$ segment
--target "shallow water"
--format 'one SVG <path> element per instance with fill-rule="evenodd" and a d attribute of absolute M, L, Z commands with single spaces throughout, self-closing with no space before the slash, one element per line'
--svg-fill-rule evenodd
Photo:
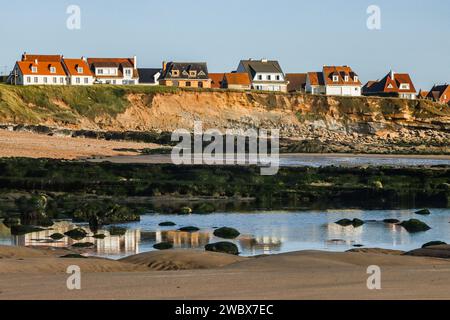
<path fill-rule="evenodd" d="M 88 254 L 116 259 L 141 252 L 152 251 L 155 243 L 166 241 L 173 243 L 175 248 L 203 248 L 206 244 L 223 240 L 213 236 L 214 228 L 224 226 L 237 228 L 242 234 L 236 239 L 231 241 L 237 244 L 242 255 L 247 256 L 278 253 L 301 250 L 315 250 L 344 251 L 352 248 L 356 245 L 402 250 L 410 250 L 420 247 L 428 241 L 439 240 L 450 243 L 450 209 L 432 209 L 432 216 L 419 216 L 413 213 L 416 210 L 341 210 L 286 212 L 279 211 L 238 213 L 234 212 L 184 216 L 155 214 L 142 216 L 139 223 L 122 224 L 129 229 L 124 236 L 109 236 L 102 240 L 87 238 L 82 241 L 96 242 L 96 247 Z M 64 232 L 76 226 L 69 222 L 58 222 L 51 230 L 20 236 L 10 236 L 8 228 L 0 227 L 0 244 L 15 245 L 37 245 L 61 247 L 68 246 L 76 242 L 66 238 L 60 241 L 49 241 L 49 236 L 55 232 Z M 400 220 L 415 218 L 426 222 L 432 229 L 422 233 L 409 233 L 400 226 L 382 223 L 382 219 L 393 218 Z M 338 226 L 335 221 L 344 218 L 358 218 L 368 222 L 359 228 Z M 201 231 L 192 233 L 175 231 L 181 226 L 198 226 Z M 158 224 L 164 221 L 172 221 L 178 224 L 174 227 L 159 227 Z M 107 229 L 101 232 L 108 234 Z"/>

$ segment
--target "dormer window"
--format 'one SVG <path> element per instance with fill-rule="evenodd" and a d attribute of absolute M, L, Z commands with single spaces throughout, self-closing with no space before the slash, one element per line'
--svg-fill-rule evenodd
<path fill-rule="evenodd" d="M 178 77 L 180 73 L 179 74 L 179 70 L 172 70 L 171 74 L 172 74 L 173 77 Z"/>
<path fill-rule="evenodd" d="M 339 80 L 339 79 L 338 75 L 333 75 L 333 82 L 338 82 Z"/>
<path fill-rule="evenodd" d="M 354 81 L 357 82 L 358 80 L 358 76 L 355 75 L 354 77 Z"/>
<path fill-rule="evenodd" d="M 410 88 L 409 84 L 405 83 L 403 83 L 400 85 L 400 89 L 407 90 L 411 89 Z"/>
<path fill-rule="evenodd" d="M 83 67 L 77 67 L 77 72 L 81 74 L 82 72 L 83 74 Z"/>
<path fill-rule="evenodd" d="M 31 69 L 32 73 L 37 73 L 37 67 L 36 66 L 32 66 Z"/>
<path fill-rule="evenodd" d="M 189 70 L 189 76 L 192 77 L 196 77 L 197 73 L 195 70 L 191 70 L 190 72 Z"/>
<path fill-rule="evenodd" d="M 56 74 L 56 68 L 52 66 L 50 68 L 50 73 L 54 74 L 55 72 Z"/>
<path fill-rule="evenodd" d="M 348 82 L 349 81 L 349 77 L 347 74 L 344 79 L 345 79 L 345 82 Z"/>

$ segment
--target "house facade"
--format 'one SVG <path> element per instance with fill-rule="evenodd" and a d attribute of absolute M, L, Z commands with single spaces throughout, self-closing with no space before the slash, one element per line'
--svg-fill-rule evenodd
<path fill-rule="evenodd" d="M 252 83 L 249 77 L 248 73 L 225 73 L 224 76 L 223 82 L 223 86 L 228 89 L 235 90 L 250 90 L 252 86 Z"/>
<path fill-rule="evenodd" d="M 208 72 L 207 63 L 203 62 L 163 62 L 161 79 L 160 80 L 160 84 L 166 86 L 182 87 L 195 88 L 211 88 L 211 80 Z"/>
<path fill-rule="evenodd" d="M 314 94 L 320 94 L 332 96 L 361 96 L 361 91 L 362 85 L 357 74 L 348 66 L 324 66 L 321 72 L 308 72 L 307 74 L 305 88 L 306 92 Z"/>
<path fill-rule="evenodd" d="M 306 90 L 306 84 L 307 74 L 305 73 L 289 73 L 291 74 L 286 74 L 286 79 L 288 82 L 288 86 L 287 88 L 289 93 L 304 93 Z"/>
<path fill-rule="evenodd" d="M 135 55 L 133 58 L 88 58 L 87 62 L 94 77 L 94 83 L 101 84 L 124 85 L 134 85 L 139 84 L 139 76 L 137 68 L 137 59 Z"/>
<path fill-rule="evenodd" d="M 434 85 L 432 89 L 427 94 L 426 98 L 432 100 L 436 102 L 447 104 L 450 104 L 450 85 L 446 84 L 444 85 Z"/>
<path fill-rule="evenodd" d="M 94 82 L 94 78 L 86 59 L 82 57 L 81 59 L 69 59 L 63 58 L 62 63 L 67 75 L 67 85 L 92 85 Z"/>
<path fill-rule="evenodd" d="M 287 86 L 288 82 L 286 81 L 285 76 L 281 67 L 278 61 L 272 60 L 265 60 L 267 59 L 257 60 L 250 59 L 248 60 L 241 60 L 236 71 L 238 73 L 247 73 L 248 76 L 251 82 L 251 89 L 265 91 L 270 91 L 287 92 Z"/>
<path fill-rule="evenodd" d="M 67 75 L 63 66 L 63 57 L 60 55 L 31 55 L 24 53 L 20 61 L 17 61 L 10 75 L 7 80 L 8 83 L 16 85 L 66 85 L 68 80 Z"/>
<path fill-rule="evenodd" d="M 417 93 L 414 85 L 409 74 L 405 73 L 395 73 L 394 71 L 390 71 L 383 79 L 375 81 L 369 81 L 363 88 L 363 94 L 367 96 L 394 97 L 413 100 L 417 98 Z"/>
<path fill-rule="evenodd" d="M 159 85 L 159 81 L 161 74 L 161 69 L 157 68 L 138 68 L 139 82 L 139 84 L 144 85 L 150 85 L 154 86 L 155 85 Z"/>

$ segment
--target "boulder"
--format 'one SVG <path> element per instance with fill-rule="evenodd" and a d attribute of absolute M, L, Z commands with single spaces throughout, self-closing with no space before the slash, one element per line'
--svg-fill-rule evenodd
<path fill-rule="evenodd" d="M 363 225 L 364 223 L 365 222 L 359 219 L 356 218 L 352 220 L 348 219 L 342 219 L 336 222 L 336 224 L 346 227 L 348 226 L 359 227 Z"/>
<path fill-rule="evenodd" d="M 385 223 L 392 224 L 396 224 L 400 223 L 400 221 L 396 219 L 384 219 L 383 222 Z"/>
<path fill-rule="evenodd" d="M 200 230 L 199 228 L 192 226 L 186 226 L 188 227 L 183 227 L 177 230 L 184 232 L 196 232 Z"/>
<path fill-rule="evenodd" d="M 90 242 L 79 242 L 81 243 L 76 243 L 72 245 L 72 247 L 77 248 L 89 248 L 95 246 L 95 244 Z"/>
<path fill-rule="evenodd" d="M 405 253 L 405 255 L 412 256 L 432 257 L 437 258 L 450 259 L 450 245 L 437 245 L 435 246 L 429 246 L 425 248 L 416 249 Z"/>
<path fill-rule="evenodd" d="M 79 254 L 75 254 L 71 253 L 72 254 L 68 254 L 60 257 L 61 258 L 73 258 L 77 259 L 79 258 L 86 259 L 88 258 L 84 256 Z"/>
<path fill-rule="evenodd" d="M 233 228 L 226 227 L 222 227 L 213 231 L 214 236 L 226 239 L 233 239 L 237 238 L 240 234 L 241 233 L 237 230 Z"/>
<path fill-rule="evenodd" d="M 77 229 L 73 229 L 66 232 L 63 234 L 69 237 L 74 240 L 80 240 L 84 239 L 87 235 L 86 231 L 84 229 L 80 228 L 75 228 Z"/>
<path fill-rule="evenodd" d="M 99 239 L 103 239 L 107 236 L 104 234 L 96 234 L 92 236 L 94 237 L 92 238 Z"/>
<path fill-rule="evenodd" d="M 224 253 L 235 255 L 238 255 L 239 253 L 238 247 L 233 243 L 229 242 L 219 242 L 215 243 L 205 245 L 205 250 L 208 251 Z"/>
<path fill-rule="evenodd" d="M 64 238 L 65 236 L 63 234 L 59 233 L 53 233 L 51 236 L 50 234 L 50 238 L 54 240 L 60 240 Z"/>
<path fill-rule="evenodd" d="M 153 244 L 153 248 L 159 250 L 168 250 L 173 248 L 173 245 L 171 243 L 165 242 L 160 242 L 162 243 L 158 243 L 154 245 Z"/>
<path fill-rule="evenodd" d="M 167 222 L 163 222 L 159 223 L 159 226 L 164 227 L 176 226 L 176 223 L 169 221 L 165 221 Z"/>
<path fill-rule="evenodd" d="M 429 215 L 431 214 L 430 210 L 426 209 L 421 209 L 423 210 L 416 211 L 415 214 L 422 215 Z"/>
<path fill-rule="evenodd" d="M 398 225 L 400 225 L 405 228 L 408 232 L 413 232 L 411 233 L 418 232 L 423 232 L 431 229 L 427 224 L 419 220 L 415 219 L 409 219 L 411 220 L 403 221 L 403 222 Z"/>
<path fill-rule="evenodd" d="M 426 243 L 421 247 L 424 248 L 425 248 L 433 246 L 441 245 L 445 245 L 448 243 L 441 241 L 431 241 Z"/>

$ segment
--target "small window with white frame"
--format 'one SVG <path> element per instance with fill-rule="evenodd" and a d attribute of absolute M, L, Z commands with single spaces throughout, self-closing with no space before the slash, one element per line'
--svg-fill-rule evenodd
<path fill-rule="evenodd" d="M 78 66 L 77 68 L 77 72 L 80 74 L 83 73 L 84 70 L 83 67 Z"/>
<path fill-rule="evenodd" d="M 400 89 L 406 90 L 410 89 L 410 87 L 408 83 L 403 83 L 400 85 Z"/>
<path fill-rule="evenodd" d="M 36 66 L 32 66 L 31 69 L 32 73 L 37 73 L 38 70 Z"/>
<path fill-rule="evenodd" d="M 333 82 L 338 82 L 339 81 L 339 77 L 337 75 L 333 75 Z"/>
<path fill-rule="evenodd" d="M 347 75 L 345 75 L 345 82 L 348 82 L 349 80 L 349 76 Z"/>
<path fill-rule="evenodd" d="M 50 69 L 50 73 L 54 74 L 55 72 L 56 74 L 56 68 L 53 66 L 51 66 Z"/>

